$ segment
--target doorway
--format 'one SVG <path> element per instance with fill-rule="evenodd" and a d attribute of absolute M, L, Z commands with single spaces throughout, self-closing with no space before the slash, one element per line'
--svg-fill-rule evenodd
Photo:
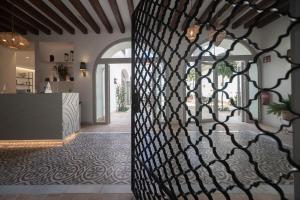
<path fill-rule="evenodd" d="M 97 124 L 112 124 L 118 126 L 126 126 L 130 127 L 131 87 L 131 45 L 129 41 L 125 41 L 114 44 L 107 49 L 99 58 L 96 62 L 95 85 L 95 105 L 96 103 L 95 122 Z"/>
<path fill-rule="evenodd" d="M 254 119 L 259 119 L 260 109 L 258 100 L 253 101 L 249 109 L 252 115 L 252 119 L 251 120 L 247 113 L 236 108 L 245 106 L 250 99 L 254 99 L 254 96 L 258 91 L 251 81 L 249 83 L 246 78 L 250 78 L 253 81 L 260 83 L 260 81 L 257 64 L 252 64 L 247 73 L 248 77 L 243 75 L 238 75 L 238 72 L 243 71 L 245 67 L 252 59 L 252 54 L 248 48 L 241 44 L 236 45 L 236 49 L 233 50 L 229 56 L 226 62 L 222 61 L 217 63 L 211 60 L 211 56 L 219 57 L 223 56 L 230 47 L 233 41 L 229 39 L 225 39 L 220 46 L 212 46 L 209 51 L 204 53 L 200 61 L 197 59 L 203 51 L 208 48 L 209 42 L 204 42 L 201 46 L 201 48 L 195 49 L 191 55 L 189 65 L 186 66 L 187 81 L 186 86 L 186 121 L 195 122 L 195 119 L 203 123 L 216 121 L 216 120 L 224 122 L 241 123 L 241 122 L 252 123 Z"/>

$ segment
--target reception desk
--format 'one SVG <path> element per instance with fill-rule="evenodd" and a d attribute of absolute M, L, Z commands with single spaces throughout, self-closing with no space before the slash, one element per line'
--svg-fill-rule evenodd
<path fill-rule="evenodd" d="M 50 140 L 57 141 L 65 139 L 73 133 L 78 132 L 80 128 L 79 115 L 79 93 L 52 93 L 48 94 L 0 94 L 0 142 L 3 141 L 41 140 L 45 141 Z"/>

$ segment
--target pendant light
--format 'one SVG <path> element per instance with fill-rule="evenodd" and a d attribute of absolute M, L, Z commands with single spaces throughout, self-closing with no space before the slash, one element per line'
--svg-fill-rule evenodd
<path fill-rule="evenodd" d="M 189 40 L 190 42 L 194 42 L 200 30 L 200 26 L 195 24 L 193 25 L 189 27 L 188 27 L 187 31 L 186 36 Z"/>
<path fill-rule="evenodd" d="M 10 32 L 0 32 L 0 44 L 3 46 L 13 49 L 21 49 L 25 48 L 29 46 L 29 41 L 21 35 L 15 32 L 14 31 L 14 15 L 12 12 L 12 20 L 11 27 L 12 31 Z"/>
<path fill-rule="evenodd" d="M 196 40 L 198 33 L 199 35 L 200 29 L 200 25 L 194 24 L 192 25 L 190 25 L 187 29 L 186 33 L 186 37 L 188 38 L 190 42 L 194 42 Z M 192 8 L 193 3 L 191 0 L 191 10 Z"/>

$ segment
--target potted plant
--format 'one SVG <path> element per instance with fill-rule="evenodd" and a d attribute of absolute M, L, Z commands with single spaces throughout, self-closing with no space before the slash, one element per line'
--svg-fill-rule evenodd
<path fill-rule="evenodd" d="M 290 96 L 289 94 L 288 99 L 283 99 L 282 102 L 276 103 L 275 102 L 271 103 L 268 107 L 268 109 L 267 113 L 269 114 L 273 114 L 279 116 L 277 117 L 281 116 L 283 120 L 290 121 L 294 118 L 294 114 L 289 111 L 289 108 L 291 108 L 291 94 Z"/>
<path fill-rule="evenodd" d="M 68 73 L 68 71 L 67 67 L 66 67 L 62 65 L 58 65 L 57 70 L 57 71 L 59 75 L 60 80 L 65 81 L 66 81 Z"/>

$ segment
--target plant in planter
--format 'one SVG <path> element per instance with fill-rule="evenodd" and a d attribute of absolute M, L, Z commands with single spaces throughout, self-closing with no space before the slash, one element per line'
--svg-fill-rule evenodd
<path fill-rule="evenodd" d="M 291 109 L 291 94 L 290 96 L 289 94 L 288 99 L 283 99 L 283 101 L 278 103 L 272 103 L 268 106 L 268 110 L 267 113 L 269 114 L 273 114 L 279 117 L 280 115 L 284 120 L 288 121 L 292 120 L 294 117 L 294 116 L 289 110 L 290 107 Z"/>
<path fill-rule="evenodd" d="M 116 93 L 117 107 L 117 111 L 120 112 L 125 112 L 129 110 L 129 109 L 126 105 L 126 99 L 125 101 L 126 92 L 124 84 L 120 84 L 122 85 L 117 85 L 116 89 Z"/>
<path fill-rule="evenodd" d="M 59 75 L 60 80 L 62 81 L 66 81 L 68 73 L 68 71 L 67 67 L 66 67 L 62 65 L 58 65 L 57 70 L 57 71 Z"/>

